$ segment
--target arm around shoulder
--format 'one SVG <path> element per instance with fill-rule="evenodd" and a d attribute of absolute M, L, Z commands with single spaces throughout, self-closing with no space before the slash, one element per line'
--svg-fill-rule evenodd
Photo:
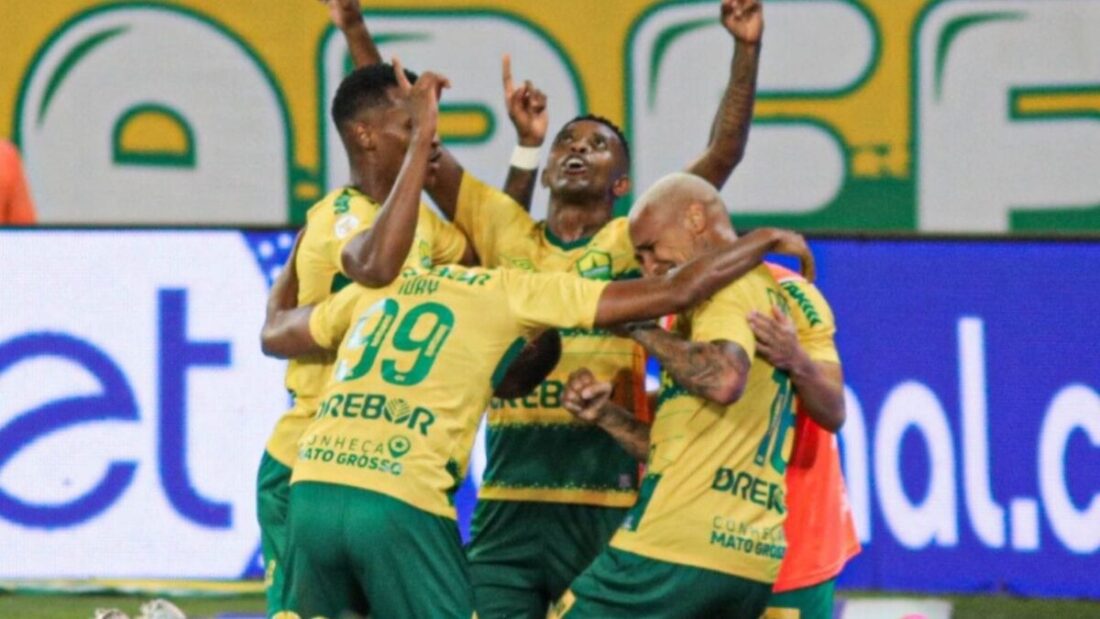
<path fill-rule="evenodd" d="M 304 230 L 299 235 L 288 259 L 281 272 L 272 285 L 266 308 L 265 321 L 261 331 L 261 350 L 265 355 L 280 358 L 286 358 L 303 355 L 321 349 L 313 340 L 309 325 L 313 306 L 297 307 L 298 293 L 297 258 Z"/>

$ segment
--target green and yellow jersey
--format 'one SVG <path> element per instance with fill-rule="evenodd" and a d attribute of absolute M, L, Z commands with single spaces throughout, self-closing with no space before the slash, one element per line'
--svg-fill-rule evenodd
<path fill-rule="evenodd" d="M 578 422 L 560 404 L 569 373 L 587 366 L 600 381 L 616 381 L 616 401 L 632 411 L 644 407 L 644 357 L 631 340 L 617 338 L 602 330 L 572 329 L 562 331 L 562 361 L 534 393 L 522 399 L 492 401 L 488 417 L 487 465 L 478 498 L 493 500 L 537 501 L 627 508 L 635 502 L 638 479 L 638 464 L 606 433 L 594 426 Z M 569 272 L 591 280 L 606 281 L 640 276 L 625 217 L 614 219 L 591 238 L 567 244 L 556 238 L 544 222 L 537 222 L 508 196 L 467 174 L 462 181 L 455 222 L 473 244 L 484 266 L 548 273 Z"/>
<path fill-rule="evenodd" d="M 647 472 L 638 501 L 611 542 L 612 547 L 658 560 L 708 569 L 766 583 L 774 582 L 786 548 L 783 526 L 786 513 L 784 472 L 793 439 L 792 390 L 788 376 L 755 355 L 755 338 L 746 319 L 752 310 L 769 315 L 773 306 L 787 308 L 780 288 L 765 266 L 758 267 L 699 306 L 677 317 L 675 329 L 683 338 L 699 342 L 726 340 L 740 345 L 752 362 L 741 399 L 728 406 L 716 404 L 688 392 L 667 374 L 663 375 L 657 411 L 651 433 Z"/>
<path fill-rule="evenodd" d="M 468 458 L 480 418 L 490 400 L 493 388 L 529 337 L 547 327 L 591 329 L 606 282 L 585 280 L 569 274 L 533 274 L 515 270 L 492 270 L 442 266 L 429 271 L 409 270 L 386 288 L 368 289 L 355 284 L 313 309 L 309 327 L 314 340 L 325 348 L 339 348 L 334 373 L 324 392 L 317 414 L 301 439 L 292 482 L 317 481 L 357 487 L 383 493 L 433 514 L 454 518 L 453 494 L 465 477 Z"/>
<path fill-rule="evenodd" d="M 351 282 L 342 271 L 341 253 L 347 243 L 358 233 L 372 226 L 383 207 L 354 188 L 346 187 L 330 193 L 311 208 L 307 215 L 306 227 L 298 249 L 296 265 L 299 282 L 298 305 L 317 304 Z M 297 441 L 316 409 L 320 392 L 331 375 L 332 354 L 322 354 L 291 360 L 286 371 L 285 384 L 295 400 L 292 407 L 279 421 L 266 447 L 271 456 L 286 466 L 293 467 Z M 421 203 L 412 249 L 405 262 L 405 267 L 430 267 L 434 264 L 458 262 L 462 257 L 467 245 L 464 235 L 452 225 L 442 220 Z"/>

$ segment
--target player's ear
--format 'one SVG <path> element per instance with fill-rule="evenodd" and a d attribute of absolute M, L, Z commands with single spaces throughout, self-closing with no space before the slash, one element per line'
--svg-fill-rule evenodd
<path fill-rule="evenodd" d="M 614 181 L 612 188 L 612 192 L 614 197 L 618 198 L 628 194 L 630 192 L 632 184 L 629 176 L 623 175 Z"/>
<path fill-rule="evenodd" d="M 540 174 L 540 182 L 541 186 L 545 188 L 549 188 L 549 166 L 545 166 Z"/>
<path fill-rule="evenodd" d="M 708 229 L 708 221 L 705 207 L 697 201 L 693 201 L 688 206 L 685 212 L 685 218 L 684 220 L 687 224 L 689 230 L 696 235 L 700 235 Z"/>
<path fill-rule="evenodd" d="M 350 130 L 355 144 L 362 150 L 373 150 L 375 147 L 375 133 L 373 127 L 368 123 L 360 121 L 353 122 Z"/>

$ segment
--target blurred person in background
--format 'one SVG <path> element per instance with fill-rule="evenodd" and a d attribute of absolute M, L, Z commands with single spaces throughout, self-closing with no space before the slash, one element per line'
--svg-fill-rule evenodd
<path fill-rule="evenodd" d="M 0 140 L 0 225 L 34 225 L 37 220 L 35 210 L 18 151 L 14 144 L 6 140 Z"/>

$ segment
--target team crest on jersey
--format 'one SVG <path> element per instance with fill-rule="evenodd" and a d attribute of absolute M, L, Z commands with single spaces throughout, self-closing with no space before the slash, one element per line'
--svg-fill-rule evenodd
<path fill-rule="evenodd" d="M 787 299 L 778 291 L 768 287 L 767 293 L 771 306 L 777 308 L 785 315 L 789 317 L 791 314 L 789 305 Z M 811 320 L 811 326 L 820 323 L 820 319 L 814 313 L 814 317 L 817 318 L 817 323 L 816 323 Z M 797 299 L 801 296 L 801 292 L 795 291 L 798 296 L 792 295 Z"/>
<path fill-rule="evenodd" d="M 346 237 L 359 226 L 359 220 L 356 216 L 348 214 L 337 219 L 334 225 L 334 234 L 338 240 Z"/>
<path fill-rule="evenodd" d="M 601 280 L 608 281 L 612 279 L 612 261 L 611 256 L 608 252 L 596 249 L 589 249 L 576 263 L 576 267 L 579 274 L 586 279 Z"/>

